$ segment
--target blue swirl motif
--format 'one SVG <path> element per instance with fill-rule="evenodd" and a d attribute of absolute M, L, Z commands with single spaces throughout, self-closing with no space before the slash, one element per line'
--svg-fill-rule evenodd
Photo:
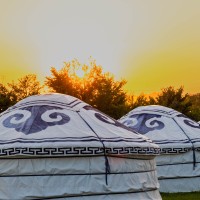
<path fill-rule="evenodd" d="M 96 109 L 90 106 L 84 106 L 85 111 L 86 110 L 90 110 L 94 112 L 94 116 L 99 120 L 105 123 L 110 124 L 115 126 L 120 127 L 129 131 L 133 131 L 133 130 L 123 124 L 112 118 L 103 113 Z"/>
<path fill-rule="evenodd" d="M 194 121 L 183 114 L 179 114 L 179 115 L 176 116 L 179 117 L 180 117 L 186 125 L 187 125 L 194 128 L 200 129 L 200 124 Z"/>
<path fill-rule="evenodd" d="M 27 135 L 30 134 L 39 132 L 46 129 L 46 128 L 50 126 L 61 125 L 68 123 L 70 121 L 70 117 L 64 113 L 63 112 L 64 109 L 58 107 L 50 106 L 44 105 L 46 106 L 32 106 L 20 109 L 14 112 L 13 114 L 8 117 L 3 121 L 3 125 L 8 128 L 15 128 L 16 131 L 21 132 Z"/>
<path fill-rule="evenodd" d="M 130 115 L 128 119 L 124 120 L 123 123 L 124 124 L 134 130 L 142 134 L 145 134 L 151 131 L 156 130 L 160 130 L 164 128 L 165 126 L 165 124 L 161 121 L 158 119 L 162 117 L 160 115 L 152 114 L 133 114 L 135 115 Z"/>

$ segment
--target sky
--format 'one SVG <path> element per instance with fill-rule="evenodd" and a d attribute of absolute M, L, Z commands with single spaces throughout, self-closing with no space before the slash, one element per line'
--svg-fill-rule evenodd
<path fill-rule="evenodd" d="M 39 80 L 43 81 L 45 77 L 50 75 L 50 69 L 53 65 L 58 70 L 62 68 L 64 62 L 70 61 L 75 58 L 83 63 L 87 63 L 90 57 L 96 60 L 97 64 L 101 65 L 105 72 L 110 72 L 115 76 L 116 80 L 124 79 L 128 81 L 124 89 L 134 94 L 159 92 L 163 88 L 170 86 L 178 87 L 183 86 L 185 91 L 191 94 L 200 92 L 200 0 L 16 0 L 0 0 L 0 83 L 6 83 L 31 73 L 37 74 Z"/>

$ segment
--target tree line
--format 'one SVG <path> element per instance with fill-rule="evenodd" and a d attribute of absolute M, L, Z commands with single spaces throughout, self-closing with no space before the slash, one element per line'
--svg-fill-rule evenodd
<path fill-rule="evenodd" d="M 46 92 L 54 92 L 66 94 L 77 97 L 87 103 L 116 119 L 118 119 L 131 110 L 139 106 L 152 105 L 161 105 L 172 108 L 199 122 L 200 120 L 200 93 L 190 95 L 184 92 L 184 87 L 174 88 L 172 85 L 162 89 L 156 97 L 144 95 L 135 96 L 125 91 L 124 87 L 127 82 L 124 80 L 115 80 L 114 76 L 108 72 L 104 72 L 101 66 L 96 64 L 95 60 L 90 60 L 89 64 L 82 64 L 77 60 L 75 59 L 69 62 L 65 62 L 63 67 L 59 71 L 54 67 L 51 68 L 51 76 L 47 76 L 43 85 L 40 84 L 35 74 L 29 74 L 21 78 L 16 82 L 13 81 L 6 84 L 0 83 L 0 112 L 4 111 L 8 108 L 26 97 L 38 94 L 44 93 L 44 87 L 48 88 Z M 80 77 L 80 71 L 82 75 Z"/>

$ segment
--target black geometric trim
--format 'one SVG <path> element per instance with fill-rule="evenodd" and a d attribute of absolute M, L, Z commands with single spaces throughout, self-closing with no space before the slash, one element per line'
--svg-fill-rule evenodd
<path fill-rule="evenodd" d="M 184 153 L 188 152 L 192 150 L 192 147 L 184 148 L 180 148 L 174 147 L 176 148 L 161 148 L 161 150 L 160 154 L 175 154 Z"/>
<path fill-rule="evenodd" d="M 126 147 L 108 148 L 104 149 L 103 147 L 69 147 L 63 148 L 65 147 L 59 148 L 31 148 L 27 147 L 23 148 L 23 147 L 14 148 L 0 149 L 0 156 L 68 156 L 89 155 L 93 156 L 98 155 L 105 155 L 105 151 L 107 155 L 111 154 L 116 155 L 134 155 L 132 154 L 141 155 L 150 155 L 148 154 L 158 155 L 160 149 L 158 148 L 149 148 L 143 147 L 145 148 L 139 147 Z"/>
<path fill-rule="evenodd" d="M 196 147 L 195 149 L 196 151 L 200 151 L 200 147 Z"/>
<path fill-rule="evenodd" d="M 158 155 L 160 152 L 160 148 L 148 147 L 120 147 L 122 148 L 118 147 L 113 147 L 115 148 L 106 148 L 105 150 L 106 154 L 114 154 L 119 155 L 126 154 L 124 155 L 131 154 L 129 155 L 134 154 L 151 154 Z"/>

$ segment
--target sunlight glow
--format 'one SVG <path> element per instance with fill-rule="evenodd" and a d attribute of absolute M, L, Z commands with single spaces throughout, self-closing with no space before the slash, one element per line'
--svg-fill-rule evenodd
<path fill-rule="evenodd" d="M 105 72 L 111 72 L 117 80 L 123 78 L 127 80 L 126 89 L 131 92 L 138 93 L 144 92 L 145 93 L 157 92 L 162 88 L 170 85 L 177 86 L 184 85 L 187 92 L 200 92 L 200 78 L 199 80 L 200 68 L 199 50 L 200 42 L 200 14 L 199 10 L 200 6 L 200 1 L 190 0 L 163 1 L 153 0 L 149 1 L 125 0 L 103 0 L 99 1 L 87 0 L 82 1 L 74 0 L 42 0 L 38 1 L 30 0 L 23 0 L 13 1 L 1 0 L 0 15 L 0 81 L 8 82 L 29 73 L 33 73 L 37 74 L 40 81 L 44 81 L 45 77 L 50 75 L 50 67 L 54 67 L 59 70 L 63 67 L 63 63 L 70 61 L 76 58 L 82 63 L 86 63 L 91 55 L 97 62 L 97 64 L 102 66 Z M 80 79 L 84 75 L 78 72 Z"/>

